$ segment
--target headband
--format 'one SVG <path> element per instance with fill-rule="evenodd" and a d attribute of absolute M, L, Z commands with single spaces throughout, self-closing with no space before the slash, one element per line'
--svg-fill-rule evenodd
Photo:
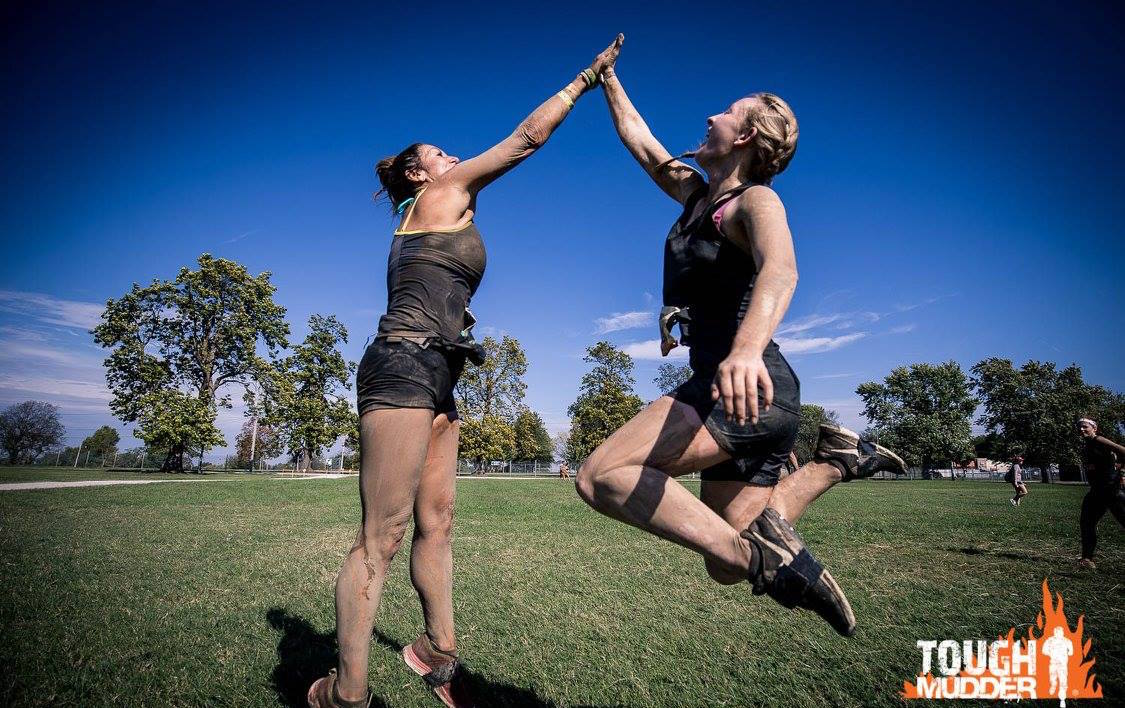
<path fill-rule="evenodd" d="M 1078 421 L 1079 424 L 1083 423 L 1087 423 L 1097 428 L 1097 423 L 1093 420 L 1089 418 L 1080 418 Z"/>

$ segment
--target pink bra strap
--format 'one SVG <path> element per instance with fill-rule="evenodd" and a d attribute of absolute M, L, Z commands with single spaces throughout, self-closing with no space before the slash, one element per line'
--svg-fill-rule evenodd
<path fill-rule="evenodd" d="M 714 224 L 717 230 L 721 233 L 721 223 L 726 210 L 735 200 L 733 197 L 721 206 L 713 213 L 712 218 Z"/>

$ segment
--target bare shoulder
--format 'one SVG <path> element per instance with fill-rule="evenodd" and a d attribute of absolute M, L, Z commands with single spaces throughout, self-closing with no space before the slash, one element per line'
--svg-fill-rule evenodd
<path fill-rule="evenodd" d="M 727 211 L 723 220 L 723 230 L 728 236 L 748 250 L 752 248 L 752 244 L 766 234 L 777 233 L 780 227 L 783 231 L 787 229 L 787 217 L 781 199 L 773 189 L 764 185 L 754 185 L 742 192 Z"/>
<path fill-rule="evenodd" d="M 767 218 L 780 216 L 784 219 L 785 209 L 779 196 L 771 187 L 764 185 L 753 185 L 740 194 L 737 201 L 737 208 L 749 218 L 753 220 L 765 217 Z"/>

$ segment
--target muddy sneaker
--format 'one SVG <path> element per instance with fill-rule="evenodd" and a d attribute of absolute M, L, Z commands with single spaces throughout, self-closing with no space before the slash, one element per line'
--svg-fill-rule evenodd
<path fill-rule="evenodd" d="M 332 669 L 327 676 L 319 679 L 311 685 L 306 697 L 309 708 L 368 708 L 372 700 L 372 693 L 368 690 L 366 698 L 354 701 L 346 701 L 339 696 L 337 684 L 337 669 Z"/>
<path fill-rule="evenodd" d="M 748 540 L 753 549 L 749 578 L 754 594 L 766 594 L 782 605 L 789 608 L 800 607 L 817 613 L 845 637 L 854 634 L 856 624 L 854 615 L 846 597 L 832 576 L 809 552 L 793 527 L 772 508 L 767 508 L 740 535 Z"/>
<path fill-rule="evenodd" d="M 1096 565 L 1092 559 L 1086 558 L 1080 558 L 1077 564 L 1079 568 L 1086 570 L 1096 570 Z"/>
<path fill-rule="evenodd" d="M 892 451 L 849 430 L 838 426 L 822 424 L 819 429 L 818 441 L 814 456 L 815 460 L 832 464 L 841 470 L 843 481 L 869 477 L 880 471 L 888 471 L 898 474 L 906 474 L 906 463 Z"/>
<path fill-rule="evenodd" d="M 423 633 L 410 645 L 403 648 L 402 654 L 404 662 L 416 673 L 421 676 L 437 698 L 450 708 L 472 708 L 474 704 L 460 663 L 455 653 L 443 651 L 433 641 L 427 633 Z"/>

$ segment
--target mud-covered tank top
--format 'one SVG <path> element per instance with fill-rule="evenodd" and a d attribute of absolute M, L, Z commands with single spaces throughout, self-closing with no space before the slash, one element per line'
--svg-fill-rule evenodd
<path fill-rule="evenodd" d="M 729 353 L 738 329 L 748 309 L 758 269 L 752 256 L 720 233 L 713 217 L 717 211 L 752 185 L 744 184 L 724 193 L 692 220 L 691 215 L 700 201 L 706 198 L 709 189 L 704 184 L 685 201 L 684 212 L 671 228 L 665 243 L 663 297 L 664 305 L 690 308 L 690 322 L 686 327 L 681 324 L 682 342 L 690 347 L 691 368 L 696 372 L 713 371 Z M 800 405 L 799 381 L 772 338 L 763 351 L 763 359 L 774 385 L 774 402 L 797 413 Z"/>
<path fill-rule="evenodd" d="M 472 296 L 480 285 L 486 266 L 486 254 L 481 236 L 475 225 L 471 222 L 459 229 L 447 231 L 396 231 L 388 260 L 387 282 L 388 302 L 386 314 L 380 319 L 378 331 L 379 336 L 407 333 L 438 338 L 448 344 L 458 341 L 465 324 L 465 312 Z M 407 214 L 404 225 L 410 220 Z"/>

